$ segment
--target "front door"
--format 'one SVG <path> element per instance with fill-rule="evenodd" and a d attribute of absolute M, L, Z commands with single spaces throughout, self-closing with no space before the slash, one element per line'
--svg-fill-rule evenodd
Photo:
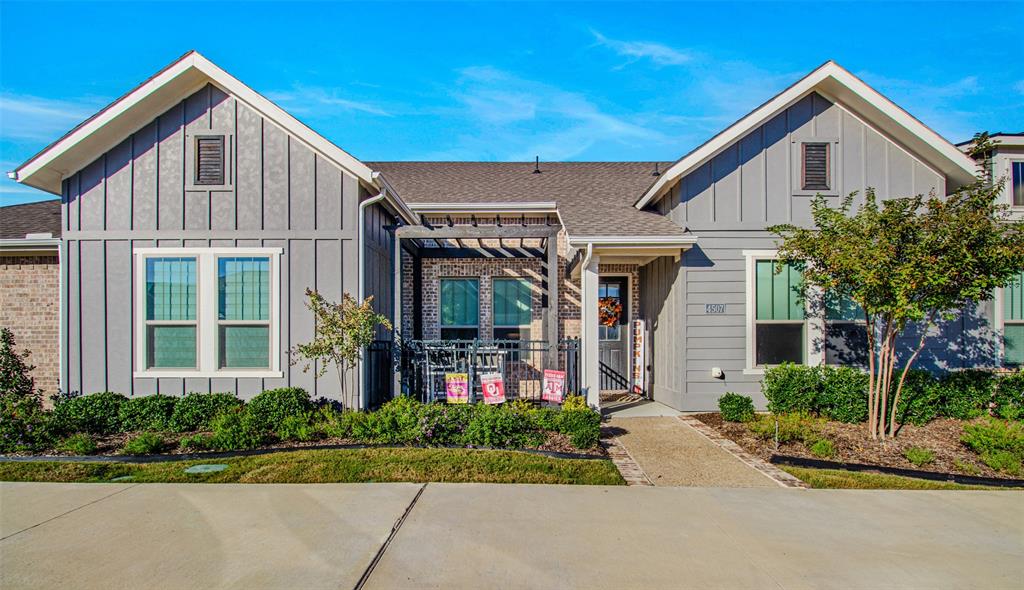
<path fill-rule="evenodd" d="M 630 330 L 628 278 L 624 277 L 600 277 L 598 297 L 599 311 L 599 353 L 602 390 L 612 390 L 629 389 Z"/>

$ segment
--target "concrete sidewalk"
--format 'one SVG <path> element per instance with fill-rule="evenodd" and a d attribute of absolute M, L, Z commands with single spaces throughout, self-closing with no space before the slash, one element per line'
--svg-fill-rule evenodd
<path fill-rule="evenodd" d="M 813 491 L 782 489 L 649 488 L 450 484 L 224 485 L 0 484 L 0 588 L 355 588 L 362 578 L 366 588 L 896 588 L 1018 588 L 1024 576 L 1024 492 L 951 492 Z"/>

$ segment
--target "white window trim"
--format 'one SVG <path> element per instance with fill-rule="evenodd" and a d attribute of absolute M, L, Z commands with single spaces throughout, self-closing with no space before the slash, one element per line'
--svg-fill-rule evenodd
<path fill-rule="evenodd" d="M 995 292 L 993 299 L 994 308 L 993 313 L 994 325 L 996 333 L 996 350 L 998 366 L 1005 368 L 1016 368 L 1018 365 L 1006 364 L 1005 359 L 1005 329 L 1006 323 L 1004 307 L 1004 288 L 998 288 Z M 1024 321 L 1012 321 L 1011 324 L 1015 325 L 1024 324 Z"/>
<path fill-rule="evenodd" d="M 755 365 L 756 299 L 756 262 L 760 260 L 775 260 L 778 256 L 778 250 L 745 250 L 741 252 L 745 258 L 746 274 L 745 286 L 746 344 L 746 361 L 743 375 L 763 375 L 766 368 Z M 824 346 L 815 347 L 815 342 L 821 342 L 824 335 L 824 318 L 822 314 L 812 315 L 810 302 L 819 296 L 812 291 L 805 302 L 805 346 L 804 357 L 806 366 L 816 366 L 824 364 Z"/>
<path fill-rule="evenodd" d="M 1012 211 L 1017 212 L 1024 211 L 1024 205 L 1013 205 L 1013 167 L 1014 163 L 1020 163 L 1024 164 L 1024 158 L 1009 156 L 1006 161 L 1005 171 L 1003 173 L 1006 177 L 1005 185 L 1006 202 L 1010 207 Z M 999 176 L 994 171 L 994 175 Z"/>
<path fill-rule="evenodd" d="M 280 320 L 281 315 L 280 278 L 282 248 L 223 247 L 219 248 L 148 248 L 133 248 L 135 260 L 135 369 L 132 374 L 136 378 L 282 378 Z M 270 258 L 270 369 L 247 369 L 233 368 L 219 369 L 217 338 L 219 323 L 217 311 L 217 258 L 238 256 L 262 256 Z M 154 257 L 195 257 L 197 261 L 197 369 L 164 368 L 146 369 L 146 259 Z"/>

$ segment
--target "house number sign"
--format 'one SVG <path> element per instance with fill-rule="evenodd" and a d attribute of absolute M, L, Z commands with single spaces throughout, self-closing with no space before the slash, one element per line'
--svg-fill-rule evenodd
<path fill-rule="evenodd" d="M 724 314 L 726 311 L 726 304 L 718 303 L 714 304 L 705 304 L 705 314 Z"/>

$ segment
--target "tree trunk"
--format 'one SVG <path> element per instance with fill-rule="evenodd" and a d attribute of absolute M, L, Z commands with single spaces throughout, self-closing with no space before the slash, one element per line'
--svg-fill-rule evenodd
<path fill-rule="evenodd" d="M 876 365 L 875 358 L 875 326 L 873 318 L 866 315 L 867 340 L 869 353 L 868 358 L 868 372 L 869 376 L 868 391 L 868 399 L 867 399 L 869 415 L 868 421 L 869 427 L 869 433 L 872 438 L 875 438 L 874 426 L 875 420 L 875 410 L 874 406 L 876 377 L 875 372 Z"/>
<path fill-rule="evenodd" d="M 896 427 L 897 407 L 906 377 L 912 365 L 923 349 L 929 328 L 934 320 L 935 315 L 933 311 L 929 316 L 923 328 L 922 332 L 918 345 L 902 371 L 893 400 L 889 427 L 890 431 L 889 436 L 895 438 Z"/>

